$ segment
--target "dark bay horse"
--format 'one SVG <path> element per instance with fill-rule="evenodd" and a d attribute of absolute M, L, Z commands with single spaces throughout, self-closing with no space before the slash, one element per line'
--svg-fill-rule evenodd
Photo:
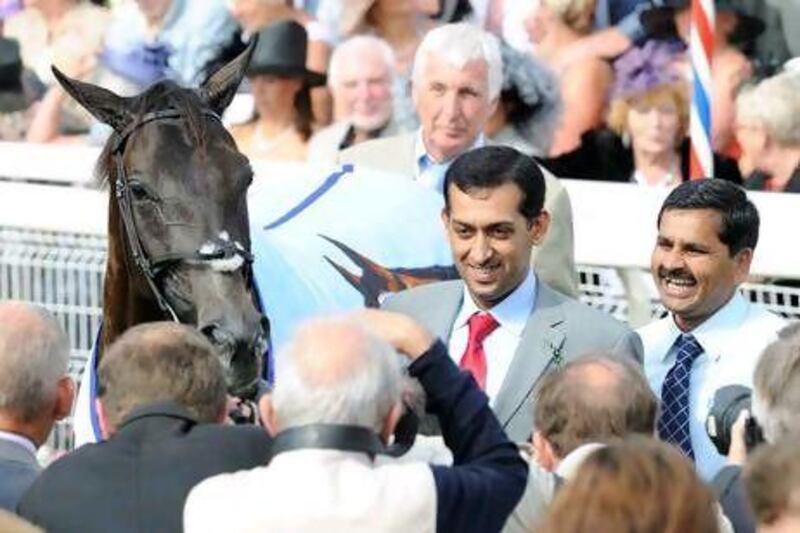
<path fill-rule="evenodd" d="M 137 97 L 124 98 L 98 86 L 70 79 L 54 68 L 54 73 L 64 89 L 96 118 L 115 130 L 98 161 L 98 178 L 108 181 L 110 192 L 108 219 L 108 256 L 104 283 L 103 326 L 98 355 L 126 329 L 138 323 L 161 320 L 173 320 L 195 325 L 216 347 L 226 372 L 230 394 L 250 398 L 255 392 L 262 370 L 266 339 L 266 320 L 257 310 L 250 266 L 252 262 L 246 194 L 253 175 L 248 161 L 239 151 L 218 117 L 230 103 L 243 76 L 255 43 L 251 43 L 245 52 L 211 76 L 198 90 L 183 89 L 171 82 L 159 82 Z"/>

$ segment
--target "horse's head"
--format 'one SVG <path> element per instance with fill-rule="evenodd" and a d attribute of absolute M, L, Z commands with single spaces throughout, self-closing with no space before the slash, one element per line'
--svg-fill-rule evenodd
<path fill-rule="evenodd" d="M 127 301 L 116 304 L 133 307 L 132 301 L 149 301 L 149 309 L 161 308 L 161 316 L 149 317 L 149 321 L 167 317 L 197 326 L 217 348 L 227 374 L 230 392 L 239 396 L 252 393 L 260 375 L 266 336 L 266 321 L 255 307 L 251 271 L 250 241 L 246 192 L 253 176 L 248 160 L 240 152 L 218 118 L 233 98 L 253 49 L 253 43 L 242 55 L 215 73 L 197 90 L 183 89 L 170 82 L 159 82 L 137 97 L 124 98 L 102 88 L 67 78 L 55 69 L 56 76 L 67 91 L 98 119 L 115 129 L 101 159 L 99 169 L 109 180 L 112 194 L 109 213 L 110 261 L 116 247 L 129 279 L 119 291 L 127 293 Z M 128 316 L 126 328 L 144 317 Z M 106 300 L 119 297 L 106 291 Z"/>

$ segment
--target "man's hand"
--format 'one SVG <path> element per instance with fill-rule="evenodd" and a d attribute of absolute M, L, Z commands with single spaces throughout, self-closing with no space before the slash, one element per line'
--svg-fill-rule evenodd
<path fill-rule="evenodd" d="M 434 343 L 434 338 L 427 330 L 414 320 L 406 315 L 394 312 L 371 309 L 365 309 L 354 314 L 354 319 L 372 333 L 390 343 L 396 350 L 414 360 L 424 354 Z"/>
<path fill-rule="evenodd" d="M 736 421 L 731 429 L 731 442 L 728 454 L 728 463 L 733 465 L 744 466 L 747 456 L 747 449 L 745 439 L 745 430 L 747 418 L 751 415 L 747 409 L 741 411 Z"/>

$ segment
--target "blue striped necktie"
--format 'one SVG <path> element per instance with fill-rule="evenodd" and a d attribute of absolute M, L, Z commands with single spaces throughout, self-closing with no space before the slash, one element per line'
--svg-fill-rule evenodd
<path fill-rule="evenodd" d="M 690 430 L 690 416 L 689 407 L 691 374 L 692 366 L 699 355 L 703 353 L 703 349 L 693 335 L 687 334 L 680 336 L 676 342 L 677 354 L 675 363 L 666 375 L 661 392 L 662 412 L 657 424 L 659 437 L 664 441 L 678 446 L 690 459 L 694 460 Z"/>

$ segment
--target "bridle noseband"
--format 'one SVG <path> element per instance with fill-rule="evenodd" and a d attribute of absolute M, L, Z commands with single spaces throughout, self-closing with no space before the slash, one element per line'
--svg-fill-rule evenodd
<path fill-rule="evenodd" d="M 146 124 L 162 120 L 181 120 L 187 118 L 184 114 L 174 109 L 149 112 L 118 134 L 112 152 L 116 167 L 115 193 L 122 223 L 133 260 L 147 282 L 151 292 L 161 310 L 167 314 L 175 322 L 180 323 L 177 313 L 158 287 L 155 279 L 168 267 L 182 261 L 186 261 L 197 264 L 208 264 L 214 261 L 241 258 L 247 284 L 251 284 L 252 278 L 251 267 L 253 260 L 252 254 L 236 242 L 226 238 L 224 232 L 199 248 L 191 252 L 174 252 L 151 258 L 144 251 L 134 220 L 128 179 L 123 160 L 123 153 L 127 142 L 132 133 Z M 207 117 L 222 123 L 218 114 L 205 108 L 201 113 Z"/>

